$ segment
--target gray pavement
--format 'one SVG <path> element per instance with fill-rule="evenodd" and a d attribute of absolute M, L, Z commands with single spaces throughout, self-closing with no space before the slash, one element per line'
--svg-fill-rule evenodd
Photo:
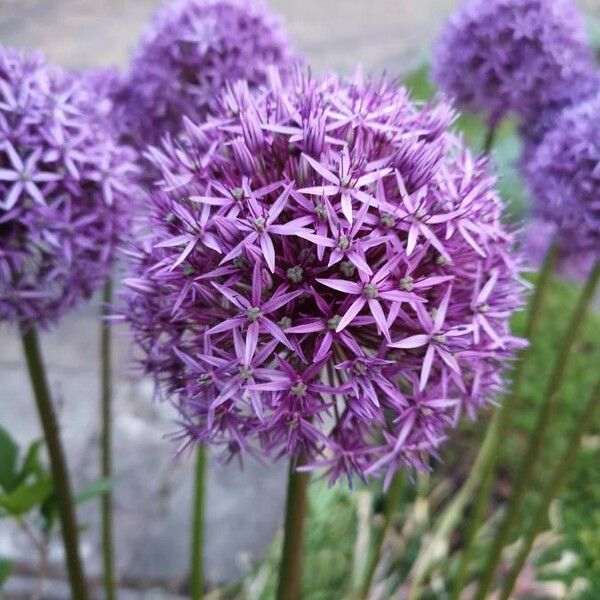
<path fill-rule="evenodd" d="M 118 568 L 128 586 L 179 591 L 186 580 L 192 461 L 189 456 L 174 457 L 174 446 L 164 437 L 175 429 L 173 413 L 169 406 L 152 403 L 151 383 L 127 373 L 127 341 L 122 331 L 116 341 L 115 468 L 119 478 L 115 500 Z M 359 62 L 369 71 L 385 70 L 398 75 L 409 69 L 428 48 L 444 17 L 459 3 L 455 0 L 272 0 L 271 6 L 285 15 L 293 39 L 316 71 L 336 70 L 347 74 Z M 123 66 L 148 16 L 159 3 L 155 0 L 0 0 L 0 42 L 25 48 L 42 48 L 51 59 L 65 66 L 78 68 L 105 65 Z M 208 579 L 214 583 L 233 579 L 260 557 L 280 523 L 286 465 L 265 466 L 249 461 L 243 471 L 233 464 L 225 468 L 212 459 L 208 481 L 206 549 Z M 71 469 L 78 487 L 96 477 L 98 445 L 97 301 L 64 319 L 58 328 L 43 336 L 43 348 L 57 405 Z M 0 422 L 25 444 L 40 435 L 16 331 L 0 327 Z M 28 597 L 31 581 L 26 574 L 35 568 L 35 554 L 25 538 L 14 529 L 0 522 L 0 556 L 13 556 L 22 566 L 23 575 L 12 581 L 13 596 Z M 89 526 L 83 534 L 85 562 L 91 575 L 99 575 L 98 511 L 95 502 L 81 509 L 80 520 Z M 66 598 L 59 582 L 48 584 L 46 598 Z M 50 561 L 60 572 L 61 547 L 55 540 Z M 154 590 L 149 597 L 132 591 L 129 598 L 159 597 Z"/>

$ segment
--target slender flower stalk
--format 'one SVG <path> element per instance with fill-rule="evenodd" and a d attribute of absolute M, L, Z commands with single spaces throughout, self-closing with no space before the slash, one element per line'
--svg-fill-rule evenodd
<path fill-rule="evenodd" d="M 382 547 L 396 511 L 404 483 L 403 476 L 401 473 L 396 473 L 384 498 L 383 522 L 374 528 L 372 546 L 361 584 L 356 596 L 356 600 L 364 600 L 368 597 L 374 576 L 381 554 Z"/>
<path fill-rule="evenodd" d="M 190 564 L 191 574 L 191 596 L 192 600 L 199 600 L 203 597 L 204 579 L 204 517 L 205 495 L 206 447 L 201 443 L 197 448 L 196 453 L 196 464 L 194 488 L 193 501 L 193 515 L 192 520 Z"/>
<path fill-rule="evenodd" d="M 304 524 L 306 512 L 307 496 L 307 489 L 310 478 L 308 473 L 296 471 L 297 465 L 291 460 L 288 479 L 283 545 L 280 566 L 276 600 L 299 600 L 301 584 L 304 538 Z"/>
<path fill-rule="evenodd" d="M 585 319 L 589 307 L 600 279 L 600 260 L 594 267 L 587 280 L 575 310 L 571 318 L 545 395 L 545 399 L 540 409 L 535 429 L 531 436 L 516 479 L 514 490 L 505 515 L 495 538 L 494 543 L 484 569 L 475 600 L 485 600 L 492 585 L 494 574 L 499 563 L 502 551 L 508 541 L 518 518 L 521 506 L 521 502 L 526 492 L 540 454 L 547 428 L 556 411 L 560 391 L 565 375 L 569 360 Z"/>
<path fill-rule="evenodd" d="M 87 600 L 88 594 L 83 568 L 79 553 L 78 530 L 72 490 L 65 457 L 60 439 L 59 428 L 50 393 L 36 330 L 32 327 L 26 328 L 22 327 L 22 343 L 31 382 L 49 457 L 57 503 L 59 517 L 65 551 L 65 557 L 71 592 L 73 600 Z"/>
<path fill-rule="evenodd" d="M 517 557 L 508 575 L 504 580 L 499 600 L 508 600 L 530 552 L 537 535 L 541 530 L 547 517 L 549 507 L 552 501 L 561 490 L 572 470 L 583 436 L 590 427 L 600 405 L 600 382 L 598 382 L 574 430 L 571 435 L 568 446 L 561 460 L 555 468 L 553 476 L 543 491 L 541 503 L 534 516 L 532 522 L 525 535 Z"/>
<path fill-rule="evenodd" d="M 494 144 L 498 128 L 498 123 L 494 122 L 489 124 L 486 133 L 484 140 L 483 146 L 483 150 L 485 154 L 489 154 L 491 151 Z"/>
<path fill-rule="evenodd" d="M 499 449 L 511 415 L 519 395 L 528 358 L 531 351 L 533 339 L 538 326 L 559 254 L 559 246 L 555 240 L 550 246 L 541 268 L 529 310 L 525 330 L 525 337 L 531 343 L 521 351 L 521 355 L 516 365 L 511 391 L 504 400 L 495 414 L 491 425 L 486 436 L 486 441 L 480 451 L 480 456 L 485 455 L 480 474 L 481 480 L 473 513 L 467 529 L 467 536 L 456 579 L 453 590 L 452 600 L 459 600 L 465 582 L 469 564 L 474 548 L 474 541 L 490 500 L 495 472 L 499 457 Z"/>
<path fill-rule="evenodd" d="M 107 320 L 112 302 L 113 288 L 112 277 L 106 280 L 103 291 L 101 314 L 100 337 L 101 396 L 101 477 L 109 480 L 112 476 L 112 396 L 113 392 L 112 379 L 111 327 Z M 102 538 L 103 576 L 106 600 L 116 600 L 116 591 L 113 550 L 112 499 L 112 494 L 109 490 L 100 497 L 101 506 Z"/>

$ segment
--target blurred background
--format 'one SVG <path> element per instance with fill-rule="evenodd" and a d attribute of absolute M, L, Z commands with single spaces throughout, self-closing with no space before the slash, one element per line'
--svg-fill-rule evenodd
<path fill-rule="evenodd" d="M 179 590 L 187 570 L 189 508 L 191 495 L 192 459 L 188 456 L 174 457 L 175 445 L 164 437 L 175 429 L 171 408 L 152 402 L 152 385 L 126 370 L 128 342 L 124 332 L 118 332 L 116 341 L 115 468 L 119 478 L 115 500 L 118 566 L 127 587 Z M 348 74 L 358 62 L 369 72 L 386 71 L 393 75 L 403 75 L 423 61 L 444 19 L 459 4 L 458 0 L 270 0 L 270 6 L 284 16 L 293 41 L 317 73 L 332 70 Z M 161 2 L 153 0 L 0 0 L 0 43 L 27 49 L 42 48 L 51 60 L 71 69 L 98 66 L 124 66 L 146 21 Z M 237 465 L 221 466 L 213 456 L 209 475 L 207 509 L 207 579 L 213 583 L 232 581 L 262 556 L 279 525 L 285 488 L 285 464 L 266 467 L 249 460 L 242 472 Z M 64 319 L 59 328 L 43 334 L 43 348 L 47 361 L 52 389 L 57 399 L 70 465 L 78 487 L 97 477 L 98 375 L 96 371 L 98 344 L 97 301 Z M 0 422 L 25 445 L 40 435 L 29 386 L 22 362 L 19 340 L 14 331 L 0 327 Z M 26 593 L 35 579 L 37 558 L 24 534 L 0 521 L 0 555 L 16 559 L 16 576 L 10 580 L 11 590 Z M 83 509 L 80 520 L 90 528 L 83 538 L 83 551 L 90 573 L 97 577 L 100 571 L 99 539 L 94 538 L 98 516 L 95 502 Z M 60 546 L 56 544 L 51 548 L 49 575 L 61 564 Z M 587 12 L 600 14 L 597 0 L 580 3 Z M 55 596 L 61 597 L 61 582 L 55 579 Z"/>

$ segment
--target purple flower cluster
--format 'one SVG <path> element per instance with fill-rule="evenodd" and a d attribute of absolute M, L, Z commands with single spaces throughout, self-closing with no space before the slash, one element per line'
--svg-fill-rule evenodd
<path fill-rule="evenodd" d="M 385 472 L 388 479 L 399 467 L 423 468 L 463 412 L 472 415 L 503 388 L 503 372 L 520 341 L 509 334 L 509 317 L 522 305 L 522 283 L 511 250 L 513 239 L 501 223 L 502 205 L 484 159 L 476 159 L 447 128 L 454 115 L 444 103 L 419 109 L 392 81 L 314 79 L 300 69 L 285 81 L 271 69 L 268 84 L 252 96 L 245 81 L 227 87 L 219 114 L 199 125 L 187 120 L 181 145 L 167 144 L 153 156 L 163 175 L 162 190 L 152 197 L 152 215 L 138 246 L 131 253 L 134 274 L 126 280 L 124 317 L 144 355 L 144 369 L 155 376 L 159 389 L 174 398 L 181 415 L 185 441 L 221 444 L 228 454 L 257 450 L 271 457 L 305 455 L 308 468 L 325 467 L 331 479 Z"/>
<path fill-rule="evenodd" d="M 600 94 L 594 98 L 564 111 L 531 156 L 526 171 L 534 202 L 533 211 L 535 216 L 555 226 L 561 243 L 563 253 L 569 254 L 590 253 L 597 258 L 600 254 Z"/>
<path fill-rule="evenodd" d="M 116 99 L 122 110 L 120 116 L 122 131 L 128 141 L 140 149 L 149 144 L 158 144 L 166 132 L 174 135 L 179 132 L 183 114 L 199 122 L 216 106 L 216 101 L 226 82 L 245 78 L 252 88 L 263 83 L 268 65 L 285 66 L 293 60 L 290 45 L 278 19 L 270 13 L 261 0 L 177 0 L 166 5 L 155 14 L 149 27 L 142 39 L 130 66 L 129 73 Z"/>
<path fill-rule="evenodd" d="M 548 116 L 563 107 L 587 96 L 598 88 L 598 77 L 595 70 L 592 52 L 587 42 L 585 25 L 581 15 L 571 0 L 471 0 L 455 13 L 442 33 L 435 52 L 434 77 L 442 89 L 462 107 L 481 115 L 493 124 L 510 112 L 516 113 L 527 126 L 539 129 Z M 542 124 L 536 123 L 541 115 Z"/>
<path fill-rule="evenodd" d="M 122 213 L 127 209 L 131 185 L 128 178 L 133 166 L 131 151 L 116 144 L 97 122 L 95 108 L 96 100 L 89 87 L 80 80 L 46 64 L 40 56 L 29 56 L 0 46 L 0 321 L 48 325 L 83 298 L 87 298 L 105 279 L 109 271 L 117 242 L 127 223 Z"/>

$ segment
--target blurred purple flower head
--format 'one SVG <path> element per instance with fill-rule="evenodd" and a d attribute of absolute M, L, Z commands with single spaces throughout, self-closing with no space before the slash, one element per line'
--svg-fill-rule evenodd
<path fill-rule="evenodd" d="M 100 124 L 95 111 L 96 99 L 90 88 L 79 79 L 45 63 L 42 57 L 26 55 L 14 50 L 0 47 L 0 321 L 49 325 L 100 286 L 109 272 L 117 242 L 126 226 L 130 187 L 129 175 L 133 168 L 132 150 L 117 145 Z"/>
<path fill-rule="evenodd" d="M 539 219 L 532 219 L 523 230 L 521 239 L 523 256 L 528 260 L 528 267 L 536 270 L 540 268 L 552 243 L 557 230 L 556 224 Z M 559 273 L 566 279 L 577 281 L 584 281 L 593 267 L 594 259 L 593 254 L 589 252 L 585 253 L 572 254 L 568 252 L 560 251 L 557 265 Z"/>
<path fill-rule="evenodd" d="M 524 170 L 533 196 L 533 212 L 536 217 L 554 225 L 564 254 L 592 253 L 597 258 L 600 254 L 600 94 L 592 99 L 564 111 L 531 156 Z"/>
<path fill-rule="evenodd" d="M 261 0 L 177 0 L 167 4 L 156 13 L 135 54 L 126 79 L 117 99 L 123 110 L 123 133 L 140 149 L 149 144 L 157 144 L 166 133 L 177 134 L 181 127 L 181 120 L 184 115 L 201 122 L 215 106 L 217 98 L 226 82 L 245 78 L 251 87 L 264 83 L 266 70 L 268 65 L 285 66 L 293 60 L 290 45 L 279 18 L 271 14 Z"/>
<path fill-rule="evenodd" d="M 483 116 L 491 123 L 495 123 L 510 112 L 516 113 L 525 124 L 537 123 L 540 114 L 554 111 L 586 95 L 597 86 L 592 52 L 588 45 L 584 20 L 572 0 L 470 0 L 453 15 L 441 35 L 436 47 L 433 75 L 443 91 L 461 107 Z"/>
<path fill-rule="evenodd" d="M 122 114 L 123 110 L 117 100 L 125 84 L 123 76 L 119 70 L 115 68 L 92 68 L 77 74 L 82 80 L 82 84 L 93 94 L 96 99 L 94 107 L 98 115 L 113 132 L 117 137 L 123 132 L 123 126 L 119 120 L 123 118 Z"/>
<path fill-rule="evenodd" d="M 385 473 L 388 479 L 399 468 L 423 468 L 464 411 L 471 417 L 503 388 L 502 374 L 520 341 L 511 336 L 508 321 L 523 302 L 519 268 L 511 254 L 512 237 L 501 224 L 502 205 L 484 159 L 476 159 L 447 128 L 454 114 L 445 104 L 417 107 L 395 81 L 315 79 L 300 69 L 285 82 L 271 69 L 268 84 L 252 96 L 245 81 L 228 86 L 219 113 L 199 126 L 187 120 L 181 145 L 167 144 L 152 156 L 163 174 L 162 191 L 152 197 L 152 216 L 138 247 L 131 251 L 134 274 L 126 282 L 124 319 L 131 325 L 134 340 L 144 354 L 143 368 L 154 376 L 161 391 L 174 398 L 180 412 L 185 441 L 221 444 L 228 454 L 251 451 L 274 457 L 306 455 L 308 468 L 325 467 L 331 479 Z"/>

